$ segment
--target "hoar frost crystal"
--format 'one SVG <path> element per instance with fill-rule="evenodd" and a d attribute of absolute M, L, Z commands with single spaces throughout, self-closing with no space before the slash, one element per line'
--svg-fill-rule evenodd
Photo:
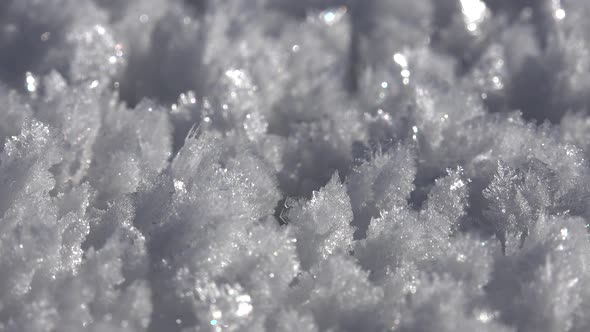
<path fill-rule="evenodd" d="M 590 164 L 590 2 L 583 0 L 498 1 L 490 0 L 130 0 L 0 0 L 0 223 L 0 331 L 284 331 L 393 331 L 590 332 Z"/>

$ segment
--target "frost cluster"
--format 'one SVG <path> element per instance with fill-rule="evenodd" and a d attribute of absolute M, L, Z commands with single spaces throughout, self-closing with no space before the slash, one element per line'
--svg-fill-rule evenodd
<path fill-rule="evenodd" d="M 590 2 L 586 0 L 295 0 L 0 0 L 0 222 L 0 332 L 57 331 L 239 331 L 562 332 L 590 332 L 590 76 Z"/>

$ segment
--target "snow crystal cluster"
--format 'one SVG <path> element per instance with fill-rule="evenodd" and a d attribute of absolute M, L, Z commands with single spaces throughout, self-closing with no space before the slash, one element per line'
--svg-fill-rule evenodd
<path fill-rule="evenodd" d="M 1 0 L 0 9 L 0 332 L 57 331 L 239 331 L 562 332 L 590 332 L 590 47 L 590 0 Z"/>

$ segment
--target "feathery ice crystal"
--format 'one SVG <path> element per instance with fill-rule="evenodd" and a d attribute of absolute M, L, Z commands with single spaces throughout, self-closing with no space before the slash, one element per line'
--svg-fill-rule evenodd
<path fill-rule="evenodd" d="M 0 8 L 0 331 L 313 331 L 393 331 L 586 332 L 590 330 L 590 115 L 590 2 L 582 0 L 500 1 L 486 0 L 131 0 L 2 0 Z"/>

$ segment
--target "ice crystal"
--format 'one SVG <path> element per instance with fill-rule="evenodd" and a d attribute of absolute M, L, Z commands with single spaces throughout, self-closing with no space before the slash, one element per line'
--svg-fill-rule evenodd
<path fill-rule="evenodd" d="M 352 248 L 354 228 L 350 225 L 353 216 L 349 198 L 343 185 L 342 185 L 336 172 L 329 183 L 318 192 L 313 192 L 313 198 L 308 202 L 296 204 L 289 212 L 288 216 L 289 222 L 296 233 L 298 253 L 304 268 L 308 268 L 337 252 L 346 252 Z M 335 208 L 338 214 L 328 213 L 328 206 Z"/>
<path fill-rule="evenodd" d="M 0 0 L 0 331 L 490 331 L 588 331 L 590 303 L 590 204 L 590 120 L 589 1 L 395 0 L 133 0 Z"/>

